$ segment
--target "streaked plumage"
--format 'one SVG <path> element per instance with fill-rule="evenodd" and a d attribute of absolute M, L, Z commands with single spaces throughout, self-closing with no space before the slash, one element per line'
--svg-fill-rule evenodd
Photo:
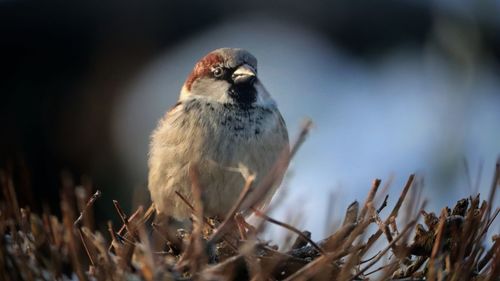
<path fill-rule="evenodd" d="M 160 121 L 151 138 L 149 161 L 149 190 L 158 212 L 179 220 L 186 220 L 191 213 L 186 204 L 177 197 L 174 191 L 179 191 L 191 201 L 191 181 L 188 174 L 189 163 L 197 163 L 200 175 L 200 184 L 203 188 L 205 213 L 207 216 L 224 218 L 237 199 L 244 185 L 246 171 L 257 175 L 254 186 L 258 186 L 261 180 L 271 168 L 282 152 L 289 149 L 287 129 L 274 101 L 261 84 L 251 73 L 256 72 L 257 64 L 256 60 L 249 52 L 239 49 L 230 49 L 226 48 L 213 51 L 198 62 L 182 89 L 179 101 Z M 267 202 L 275 191 L 276 186 L 268 193 Z M 223 73 L 219 73 L 218 67 L 224 68 Z"/>

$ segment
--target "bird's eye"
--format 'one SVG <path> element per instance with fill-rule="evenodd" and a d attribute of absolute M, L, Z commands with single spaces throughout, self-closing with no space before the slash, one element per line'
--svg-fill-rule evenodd
<path fill-rule="evenodd" d="M 217 67 L 213 69 L 213 75 L 218 78 L 223 76 L 224 72 L 224 69 L 221 67 Z"/>

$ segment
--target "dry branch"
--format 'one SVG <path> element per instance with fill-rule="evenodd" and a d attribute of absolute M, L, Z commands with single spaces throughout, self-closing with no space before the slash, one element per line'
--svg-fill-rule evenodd
<path fill-rule="evenodd" d="M 64 280 L 76 277 L 80 280 L 269 280 L 355 280 L 371 278 L 378 272 L 380 280 L 400 278 L 415 278 L 422 280 L 467 281 L 497 280 L 500 273 L 500 235 L 494 235 L 492 246 L 488 248 L 484 241 L 500 209 L 493 205 L 500 175 L 500 159 L 497 163 L 489 197 L 481 203 L 479 196 L 458 200 L 456 206 L 443 208 L 439 218 L 433 213 L 418 208 L 416 197 L 418 192 L 410 192 L 411 187 L 416 185 L 414 174 L 409 177 L 396 202 L 390 202 L 387 196 L 382 200 L 388 185 L 378 192 L 382 180 L 375 179 L 362 207 L 356 202 L 347 207 L 343 224 L 325 239 L 318 241 L 311 240 L 311 233 L 270 217 L 265 210 L 257 210 L 254 205 L 265 196 L 266 190 L 273 186 L 306 136 L 311 124 L 307 123 L 290 151 L 283 156 L 257 188 L 253 187 L 253 177 L 248 178 L 238 200 L 223 222 L 216 229 L 213 218 L 204 217 L 203 188 L 198 180 L 200 172 L 194 164 L 189 168 L 192 185 L 192 203 L 180 193 L 176 193 L 193 212 L 193 231 L 175 229 L 182 247 L 176 249 L 171 236 L 164 235 L 169 224 L 149 223 L 155 212 L 153 204 L 145 211 L 141 206 L 129 216 L 117 201 L 112 201 L 122 225 L 114 227 L 111 222 L 100 228 L 109 231 L 109 240 L 83 222 L 92 216 L 93 205 L 101 192 L 97 192 L 84 204 L 85 196 L 79 195 L 80 215 L 76 218 L 74 185 L 69 177 L 64 177 L 61 205 L 62 220 L 48 213 L 39 216 L 28 207 L 20 209 L 13 180 L 0 170 L 1 195 L 0 207 L 0 280 Z M 280 249 L 271 242 L 259 240 L 265 222 L 272 223 L 291 231 L 298 236 L 289 250 Z M 249 209 L 263 219 L 254 227 L 248 224 L 240 211 L 250 200 Z M 380 218 L 381 209 L 394 204 L 388 217 Z M 402 205 L 407 205 L 405 217 L 408 224 L 399 216 Z M 158 249 L 149 234 L 159 234 Z M 379 251 L 372 258 L 363 257 L 369 250 Z M 370 227 L 375 223 L 379 226 L 373 234 Z M 376 241 L 383 243 L 380 249 L 374 246 Z M 235 225 L 239 227 L 240 235 L 235 235 Z M 381 204 L 377 210 L 374 206 L 380 198 Z M 420 216 L 424 218 L 421 224 L 417 224 Z M 413 204 L 404 203 L 413 198 Z M 383 233 L 387 239 L 379 239 Z M 473 184 L 469 174 L 468 182 Z"/>

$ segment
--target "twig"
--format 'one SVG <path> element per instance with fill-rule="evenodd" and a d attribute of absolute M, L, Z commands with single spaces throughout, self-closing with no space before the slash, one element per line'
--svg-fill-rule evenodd
<path fill-rule="evenodd" d="M 121 241 L 122 243 L 127 244 L 131 246 L 135 246 L 136 242 L 134 241 L 129 240 L 129 239 L 124 236 L 117 233 L 114 235 L 116 235 L 117 241 Z"/>
<path fill-rule="evenodd" d="M 412 275 L 423 265 L 428 258 L 427 256 L 419 256 L 416 260 L 412 262 L 412 264 L 405 269 L 402 268 L 392 273 L 392 279 L 399 279 L 411 276 Z M 385 279 L 381 279 L 379 280 L 383 280 Z"/>
<path fill-rule="evenodd" d="M 349 205 L 346 211 L 343 224 L 342 225 L 350 224 L 354 224 L 358 221 L 359 204 L 357 201 L 355 201 Z"/>
<path fill-rule="evenodd" d="M 361 270 L 350 279 L 351 281 L 355 279 L 360 275 L 370 268 L 384 256 L 386 252 L 390 250 L 396 242 L 402 238 L 414 225 L 417 222 L 418 218 L 417 216 L 417 219 L 415 219 L 406 225 L 406 226 L 400 234 L 380 252 L 380 254 Z"/>
<path fill-rule="evenodd" d="M 495 239 L 495 240 L 493 245 L 483 258 L 479 261 L 477 268 L 477 272 L 481 272 L 483 268 L 487 265 L 495 254 L 495 253 L 500 247 L 500 238 Z M 497 259 L 499 258 L 498 256 Z"/>
<path fill-rule="evenodd" d="M 160 238 L 166 243 L 170 243 L 172 242 L 168 240 L 168 239 L 164 237 L 164 233 L 158 228 L 161 227 L 161 226 L 156 223 L 151 223 L 151 225 L 152 229 L 158 233 Z"/>
<path fill-rule="evenodd" d="M 255 175 L 250 175 L 246 180 L 243 188 L 240 193 L 239 197 L 224 220 L 214 232 L 208 240 L 209 244 L 218 242 L 222 236 L 226 233 L 228 228 L 229 222 L 233 220 L 236 213 L 237 213 L 245 199 L 246 199 L 251 189 L 253 183 L 255 179 Z"/>
<path fill-rule="evenodd" d="M 236 222 L 237 227 L 239 232 L 240 239 L 242 240 L 246 240 L 248 239 L 247 234 L 245 227 L 246 227 L 246 222 L 243 216 L 239 213 L 237 213 L 236 215 L 235 213 L 234 219 Z"/>
<path fill-rule="evenodd" d="M 338 249 L 342 246 L 342 242 L 353 233 L 356 228 L 360 226 L 359 225 L 352 223 L 353 224 L 348 224 L 344 225 L 341 227 L 334 233 L 320 242 L 320 245 L 322 245 L 322 248 L 326 250 L 328 252 L 334 251 Z M 365 225 L 366 224 L 370 223 L 367 221 L 365 221 Z"/>
<path fill-rule="evenodd" d="M 293 274 L 286 278 L 285 281 L 300 280 L 307 280 L 315 274 L 325 266 L 325 264 L 333 262 L 353 252 L 355 252 L 363 248 L 365 245 L 360 245 L 348 248 L 343 250 L 336 253 L 328 253 L 325 255 L 319 257 L 305 266 L 300 269 Z"/>
<path fill-rule="evenodd" d="M 192 274 L 195 274 L 200 271 L 202 265 L 207 258 L 204 251 L 202 237 L 204 218 L 204 212 L 202 196 L 202 190 L 199 181 L 198 169 L 196 164 L 192 163 L 189 167 L 189 174 L 191 181 L 191 190 L 195 206 L 193 228 L 192 232 L 190 236 L 190 241 L 177 263 L 175 268 L 180 269 L 188 265 Z"/>
<path fill-rule="evenodd" d="M 303 239 L 307 241 L 319 252 L 323 255 L 327 254 L 324 250 L 302 232 L 296 228 L 286 223 L 278 221 L 259 211 L 255 209 L 253 209 L 254 213 L 258 216 L 274 224 L 278 225 L 287 229 L 293 232 L 298 235 Z"/>
<path fill-rule="evenodd" d="M 84 215 L 85 215 L 87 211 L 101 195 L 101 191 L 100 190 L 96 190 L 96 191 L 89 199 L 86 204 L 84 208 L 80 213 L 79 217 L 75 220 L 74 225 L 74 226 L 79 227 L 80 227 L 80 225 Z"/>
<path fill-rule="evenodd" d="M 196 164 L 191 164 L 189 168 L 189 174 L 191 181 L 191 189 L 193 197 L 194 202 L 196 207 L 194 212 L 197 222 L 200 225 L 194 226 L 197 227 L 202 228 L 201 224 L 202 224 L 204 216 L 203 213 L 204 213 L 204 209 L 202 196 L 202 189 L 199 180 L 199 175 L 198 168 Z"/>
<path fill-rule="evenodd" d="M 180 192 L 176 190 L 175 192 L 177 196 L 179 196 L 182 201 L 192 210 L 190 211 L 195 211 L 194 207 L 193 206 Z"/>
<path fill-rule="evenodd" d="M 429 263 L 429 271 L 427 277 L 428 275 L 429 280 L 435 280 L 435 260 L 441 248 L 442 240 L 443 240 L 445 224 L 447 211 L 446 212 L 446 208 L 442 208 L 440 219 L 437 230 L 436 238 L 434 242 Z"/>
<path fill-rule="evenodd" d="M 487 232 L 489 228 L 496 218 L 500 212 L 500 208 L 497 208 L 493 214 L 489 219 L 486 224 L 486 225 L 479 236 L 480 237 L 481 237 Z"/>
<path fill-rule="evenodd" d="M 186 197 L 182 195 L 179 191 L 175 191 L 175 193 L 190 209 L 194 214 L 195 210 L 195 209 L 192 204 L 188 201 Z M 209 219 L 205 217 L 204 220 L 204 221 L 210 228 L 214 229 L 215 227 L 210 221 Z"/>
<path fill-rule="evenodd" d="M 136 225 L 144 224 L 153 215 L 155 211 L 154 203 L 152 203 L 145 213 L 143 217 L 138 219 Z M 136 217 L 142 214 L 142 207 L 136 210 L 127 220 L 129 222 L 133 221 L 137 218 Z M 123 237 L 123 231 L 127 230 L 127 224 L 122 224 L 122 225 L 118 231 L 114 233 L 120 237 Z M 114 247 L 111 244 L 108 250 L 110 250 Z M 130 232 L 129 235 L 133 235 Z"/>
<path fill-rule="evenodd" d="M 387 202 L 389 197 L 389 195 L 387 194 L 384 199 L 382 205 L 378 208 L 376 212 L 378 213 L 376 214 L 380 214 L 380 212 L 387 206 Z"/>
<path fill-rule="evenodd" d="M 302 236 L 297 236 L 297 237 L 291 247 L 291 250 L 294 250 L 299 249 L 307 245 L 308 241 L 303 239 Z M 303 231 L 302 233 L 309 238 L 311 238 L 311 232 L 307 231 Z"/>
<path fill-rule="evenodd" d="M 113 200 L 113 204 L 125 228 L 130 235 L 134 238 L 135 238 L 135 236 L 134 232 L 132 232 L 129 225 L 129 221 L 127 216 L 123 211 L 120 206 L 117 200 Z"/>
<path fill-rule="evenodd" d="M 252 196 L 248 201 L 249 201 L 247 205 L 250 207 L 258 207 L 263 201 L 268 192 L 268 190 L 277 184 L 277 180 L 280 180 L 283 175 L 288 167 L 291 160 L 295 155 L 300 147 L 304 142 L 312 126 L 312 122 L 310 119 L 306 119 L 303 124 L 300 131 L 299 135 L 295 141 L 291 146 L 290 152 L 287 148 L 282 151 L 280 156 L 274 164 L 270 170 L 261 181 L 259 186 L 255 187 Z M 255 229 L 260 229 L 260 223 Z M 266 208 L 266 212 L 269 212 L 270 208 Z"/>
<path fill-rule="evenodd" d="M 113 248 L 113 245 L 119 243 L 113 228 L 113 225 L 111 221 L 108 221 L 107 226 L 108 224 L 108 231 L 110 234 L 112 241 L 111 245 Z M 117 250 L 118 244 L 116 248 L 115 246 L 115 250 Z"/>
<path fill-rule="evenodd" d="M 179 191 L 175 191 L 175 194 L 190 208 L 193 213 L 195 212 L 195 208 L 192 205 L 187 199 L 187 198 L 182 195 Z M 224 240 L 234 252 L 238 250 L 236 246 L 231 243 L 228 239 L 224 239 L 223 237 Z M 204 221 L 211 229 L 215 229 L 215 227 L 210 221 L 207 217 L 204 217 Z"/>
<path fill-rule="evenodd" d="M 78 228 L 78 232 L 83 245 L 86 253 L 89 258 L 90 261 L 92 266 L 95 266 L 95 263 L 93 258 L 88 247 L 88 246 L 86 242 L 81 228 Z"/>
<path fill-rule="evenodd" d="M 412 186 L 414 181 L 415 175 L 413 174 L 411 174 L 408 179 L 403 189 L 402 193 L 399 198 L 389 217 L 396 217 L 402 204 L 404 201 L 408 192 Z"/>
<path fill-rule="evenodd" d="M 385 222 L 385 224 L 389 224 L 391 220 L 392 217 L 396 217 L 403 202 L 409 190 L 413 184 L 415 176 L 414 174 L 411 174 L 408 179 L 406 183 L 396 204 L 387 218 Z M 374 234 L 369 238 L 365 248 L 366 250 L 372 246 L 378 239 L 383 232 L 381 229 L 378 229 L 376 233 Z"/>
<path fill-rule="evenodd" d="M 313 124 L 311 120 L 310 119 L 306 119 L 303 124 L 302 126 L 302 130 L 301 130 L 299 135 L 295 143 L 292 147 L 290 154 L 290 158 L 293 158 L 302 144 L 303 144 Z"/>
<path fill-rule="evenodd" d="M 136 211 L 129 216 L 127 216 L 127 221 L 130 222 L 136 220 L 136 217 L 140 215 L 139 208 Z M 140 224 L 145 222 L 149 217 L 147 218 L 146 216 L 148 215 L 147 212 L 151 211 L 150 210 L 154 211 L 154 204 L 151 204 L 150 208 L 148 209 L 144 217 L 137 222 L 137 224 Z M 122 225 L 118 231 L 117 233 L 121 235 L 126 229 L 126 225 L 124 224 L 122 224 Z"/>
<path fill-rule="evenodd" d="M 375 196 L 380 185 L 381 181 L 380 179 L 374 179 L 370 190 L 366 200 L 360 213 L 359 217 L 360 219 L 364 219 L 364 217 L 366 214 L 368 210 L 368 206 L 373 202 Z"/>
<path fill-rule="evenodd" d="M 360 263 L 358 265 L 364 264 L 368 262 L 369 262 L 375 258 L 379 255 L 381 251 L 378 251 L 375 255 L 370 258 L 369 258 L 365 260 L 360 261 Z"/>
<path fill-rule="evenodd" d="M 252 198 L 249 198 L 248 203 L 249 207 L 254 207 L 263 201 L 267 191 L 275 185 L 277 180 L 283 175 L 287 168 L 291 160 L 298 150 L 301 145 L 305 140 L 312 126 L 312 121 L 308 118 L 304 123 L 301 128 L 300 134 L 296 140 L 291 146 L 291 150 L 288 152 L 288 148 L 284 149 L 281 154 L 268 173 L 267 173 L 258 186 L 253 189 L 254 193 L 252 194 Z M 263 221 L 257 223 L 255 228 L 257 232 L 261 231 L 264 224 Z M 264 212 L 269 212 L 270 208 L 269 205 Z"/>
<path fill-rule="evenodd" d="M 87 276 L 85 273 L 79 258 L 77 245 L 73 230 L 74 229 L 73 224 L 74 215 L 69 203 L 68 195 L 63 191 L 61 202 L 61 209 L 63 217 L 63 224 L 69 233 L 68 238 L 68 246 L 72 264 L 75 270 L 77 275 L 80 280 L 88 280 Z"/>

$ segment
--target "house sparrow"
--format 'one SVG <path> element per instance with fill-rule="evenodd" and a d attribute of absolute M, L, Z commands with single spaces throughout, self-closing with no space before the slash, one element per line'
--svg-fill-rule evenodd
<path fill-rule="evenodd" d="M 174 192 L 178 191 L 192 202 L 191 181 L 188 170 L 191 164 L 195 163 L 199 171 L 199 183 L 203 191 L 203 208 L 206 216 L 223 219 L 237 200 L 245 184 L 245 177 L 251 174 L 255 176 L 253 187 L 257 188 L 283 152 L 289 153 L 289 145 L 287 128 L 276 104 L 257 77 L 257 59 L 245 49 L 222 48 L 210 52 L 197 63 L 182 87 L 178 103 L 162 118 L 151 136 L 149 159 L 149 178 L 148 188 L 158 213 L 179 221 L 185 221 L 190 218 L 192 211 Z M 269 202 L 277 187 L 273 186 L 267 193 L 264 199 L 256 203 L 244 202 L 239 211 L 249 214 L 249 208 L 262 206 Z M 282 178 L 282 173 L 278 180 L 278 185 Z"/>

